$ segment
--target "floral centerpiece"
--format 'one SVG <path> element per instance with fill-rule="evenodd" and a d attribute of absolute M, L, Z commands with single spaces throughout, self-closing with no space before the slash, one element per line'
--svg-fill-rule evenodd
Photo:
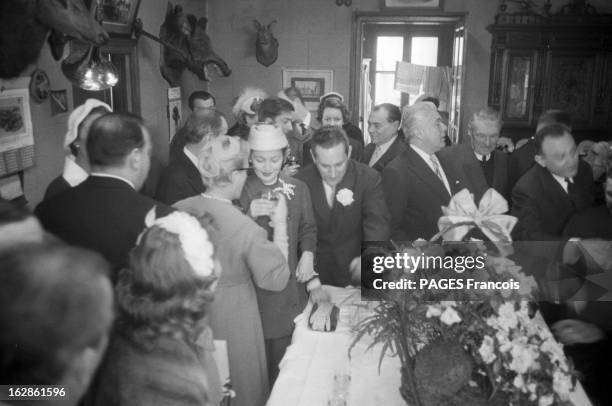
<path fill-rule="evenodd" d="M 528 300 L 533 298 L 537 285 L 533 277 L 525 275 L 520 267 L 507 257 L 511 250 L 510 232 L 517 219 L 501 214 L 507 211 L 507 202 L 492 189 L 488 190 L 477 208 L 467 189 L 454 196 L 439 222 L 440 232 L 433 239 L 443 238 L 442 245 L 432 241 L 418 240 L 406 247 L 396 247 L 394 251 L 414 256 L 434 255 L 453 258 L 469 255 L 485 258 L 484 267 L 460 273 L 447 269 L 427 269 L 428 289 L 387 290 L 372 314 L 355 326 L 356 336 L 351 348 L 366 335 L 374 338 L 369 347 L 381 345 L 380 363 L 386 355 L 397 355 L 402 365 L 402 380 L 400 392 L 408 404 L 417 406 L 442 405 L 536 405 L 540 406 L 569 404 L 569 395 L 574 386 L 574 372 L 564 355 L 562 346 L 558 344 L 542 320 L 535 320 Z M 442 289 L 442 280 L 469 278 L 484 289 Z M 420 270 L 393 269 L 391 279 L 415 278 Z M 492 242 L 466 240 L 471 230 L 476 230 Z M 508 281 L 517 281 L 520 287 L 509 288 Z M 450 242 L 465 240 L 460 244 Z"/>

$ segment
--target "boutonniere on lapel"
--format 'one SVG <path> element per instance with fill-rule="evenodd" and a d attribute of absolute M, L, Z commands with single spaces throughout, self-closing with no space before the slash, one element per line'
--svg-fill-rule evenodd
<path fill-rule="evenodd" d="M 344 206 L 348 206 L 354 202 L 353 193 L 352 191 L 346 188 L 342 188 L 344 189 L 339 190 L 336 195 L 336 200 Z"/>
<path fill-rule="evenodd" d="M 288 200 L 291 200 L 294 195 L 294 193 L 295 185 L 284 181 L 281 179 L 279 179 L 281 185 L 273 189 L 273 192 L 280 192 L 284 194 Z"/>

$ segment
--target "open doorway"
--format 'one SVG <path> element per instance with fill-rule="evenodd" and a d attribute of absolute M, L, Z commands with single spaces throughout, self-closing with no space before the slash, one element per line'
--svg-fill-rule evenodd
<path fill-rule="evenodd" d="M 367 118 L 372 107 L 381 103 L 392 103 L 401 107 L 415 102 L 419 96 L 426 93 L 440 99 L 440 111 L 448 115 L 449 125 L 449 138 L 454 142 L 458 141 L 461 112 L 461 95 L 464 66 L 465 44 L 465 14 L 446 14 L 439 16 L 391 16 L 378 13 L 356 13 L 355 18 L 353 45 L 353 54 L 354 58 L 351 71 L 351 91 L 350 98 L 353 117 L 356 117 L 368 143 Z M 443 95 L 433 94 L 422 86 L 409 92 L 396 90 L 396 71 L 398 62 L 406 62 L 416 65 L 430 67 L 446 67 L 448 89 Z"/>

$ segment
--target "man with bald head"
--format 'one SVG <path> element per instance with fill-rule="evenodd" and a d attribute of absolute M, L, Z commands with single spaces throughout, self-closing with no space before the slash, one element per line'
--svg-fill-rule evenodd
<path fill-rule="evenodd" d="M 87 141 L 87 152 L 90 160 L 92 171 L 89 177 L 81 184 L 40 204 L 36 210 L 36 214 L 47 231 L 52 233 L 69 243 L 99 252 L 109 261 L 113 270 L 116 271 L 127 265 L 128 253 L 135 243 L 138 236 L 145 226 L 144 219 L 151 208 L 156 207 L 158 217 L 166 215 L 171 209 L 139 193 L 147 177 L 150 168 L 151 142 L 150 136 L 141 119 L 133 115 L 110 113 L 97 119 L 92 123 Z"/>
<path fill-rule="evenodd" d="M 496 145 L 500 135 L 501 123 L 499 112 L 492 108 L 488 107 L 475 112 L 468 125 L 468 134 L 469 142 L 455 145 L 442 149 L 439 154 L 440 158 L 452 162 L 456 171 L 461 171 L 467 183 L 467 187 L 474 196 L 477 204 L 489 188 L 493 188 L 509 201 L 511 188 L 509 177 L 509 159 L 506 153 L 496 150 Z"/>
<path fill-rule="evenodd" d="M 513 239 L 527 241 L 560 241 L 565 239 L 562 233 L 569 219 L 574 213 L 591 207 L 593 202 L 593 180 L 591 168 L 584 161 L 579 160 L 576 145 L 570 129 L 562 124 L 553 124 L 543 128 L 536 133 L 535 140 L 536 149 L 535 164 L 525 173 L 512 190 L 512 214 L 518 218 L 518 222 L 513 231 Z"/>
<path fill-rule="evenodd" d="M 444 158 L 440 159 L 436 153 L 445 146 L 444 136 L 447 128 L 433 103 L 427 102 L 418 102 L 413 105 L 404 107 L 402 114 L 402 129 L 407 138 L 409 145 L 406 149 L 385 167 L 382 173 L 385 196 L 392 218 L 392 238 L 400 242 L 422 238 L 428 239 L 438 232 L 437 221 L 442 214 L 441 207 L 448 205 L 451 196 L 461 190 L 465 183 Z"/>

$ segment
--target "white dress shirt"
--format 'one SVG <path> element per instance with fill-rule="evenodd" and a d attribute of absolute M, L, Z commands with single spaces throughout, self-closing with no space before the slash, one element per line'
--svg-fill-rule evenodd
<path fill-rule="evenodd" d="M 187 157 L 194 165 L 197 169 L 199 161 L 198 158 L 186 147 L 184 147 L 183 150 L 183 152 Z"/>
<path fill-rule="evenodd" d="M 328 205 L 331 209 L 333 207 L 335 188 L 328 184 L 323 180 L 322 181 L 326 198 Z"/>
<path fill-rule="evenodd" d="M 84 181 L 89 175 L 86 171 L 75 162 L 73 156 L 68 156 L 65 158 L 65 162 L 63 171 L 62 176 L 68 183 L 71 187 L 75 187 Z"/>
<path fill-rule="evenodd" d="M 441 180 L 449 194 L 449 195 L 453 196 L 451 191 L 450 186 L 445 173 L 435 154 L 429 154 L 416 146 L 411 144 L 410 146 L 425 162 L 436 175 L 436 169 L 431 161 L 432 157 L 438 162 L 439 170 L 441 176 Z"/>
<path fill-rule="evenodd" d="M 95 172 L 91 173 L 91 176 L 104 177 L 108 178 L 112 178 L 120 180 L 126 183 L 130 186 L 135 190 L 136 189 L 134 183 L 129 180 L 120 176 L 112 174 L 104 173 Z"/>
<path fill-rule="evenodd" d="M 397 137 L 397 135 L 396 135 L 389 140 L 379 145 L 376 145 L 375 149 L 369 162 L 369 166 L 371 167 L 386 153 L 393 143 Z"/>
<path fill-rule="evenodd" d="M 566 178 L 551 173 L 551 174 L 553 177 L 561 186 L 566 193 L 570 193 L 568 191 L 568 183 L 566 182 Z M 571 183 L 573 183 L 573 179 L 572 178 L 568 178 Z"/>
<path fill-rule="evenodd" d="M 476 156 L 477 160 L 482 162 L 483 161 L 483 157 L 486 157 L 486 161 L 485 162 L 490 160 L 491 159 L 491 155 L 490 153 L 486 155 L 487 156 L 474 152 L 475 156 Z"/>

